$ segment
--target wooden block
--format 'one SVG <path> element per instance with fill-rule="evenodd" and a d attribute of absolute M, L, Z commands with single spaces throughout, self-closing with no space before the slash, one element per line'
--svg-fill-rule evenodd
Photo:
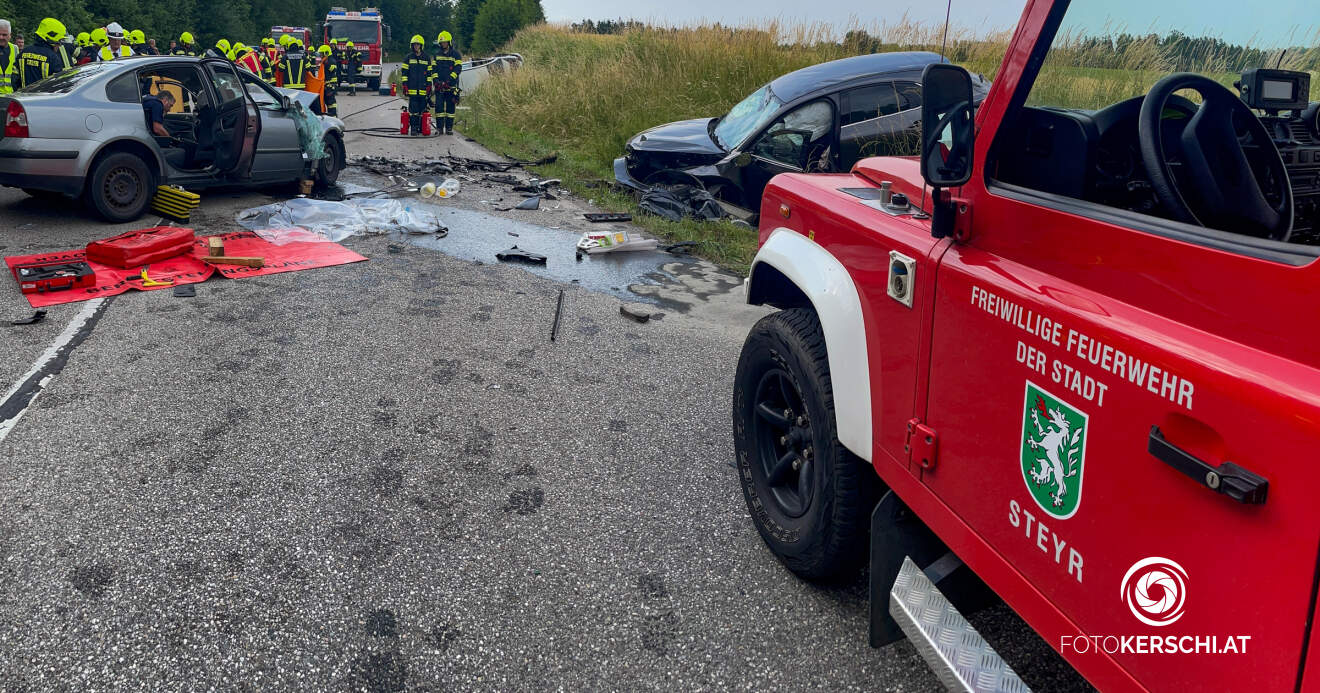
<path fill-rule="evenodd" d="M 208 255 L 212 257 L 224 256 L 224 249 L 223 240 L 217 236 L 208 237 Z"/>
<path fill-rule="evenodd" d="M 218 264 L 239 265 L 259 268 L 264 266 L 264 257 L 219 256 L 209 256 L 201 258 L 204 261 L 213 264 Z"/>

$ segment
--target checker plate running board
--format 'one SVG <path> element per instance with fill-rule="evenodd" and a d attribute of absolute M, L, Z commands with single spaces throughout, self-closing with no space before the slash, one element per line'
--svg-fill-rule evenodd
<path fill-rule="evenodd" d="M 905 559 L 890 593 L 890 613 L 945 687 L 951 691 L 985 693 L 1030 693 L 1030 689 L 1023 683 L 1015 672 L 979 634 L 945 597 L 910 557 Z"/>

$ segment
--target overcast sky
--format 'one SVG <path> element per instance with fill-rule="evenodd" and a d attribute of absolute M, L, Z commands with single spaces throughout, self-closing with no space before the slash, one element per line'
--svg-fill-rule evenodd
<path fill-rule="evenodd" d="M 1163 34 L 1176 27 L 1189 35 L 1210 35 L 1263 48 L 1298 44 L 1315 45 L 1316 24 L 1320 19 L 1317 0 L 1271 0 L 1266 4 L 1240 0 L 1074 0 L 1065 19 L 1065 26 L 1081 26 L 1098 33 L 1115 26 L 1137 33 L 1152 31 Z M 669 26 L 719 21 L 731 25 L 760 24 L 773 18 L 794 22 L 822 22 L 843 30 L 854 25 L 868 27 L 897 22 L 905 16 L 920 23 L 943 24 L 946 8 L 945 0 L 872 0 L 866 3 L 855 0 L 740 0 L 717 2 L 710 0 L 633 0 L 625 4 L 612 0 L 541 0 L 550 22 L 631 18 Z M 1027 1 L 1023 0 L 952 0 L 952 24 L 980 33 L 1014 28 Z"/>

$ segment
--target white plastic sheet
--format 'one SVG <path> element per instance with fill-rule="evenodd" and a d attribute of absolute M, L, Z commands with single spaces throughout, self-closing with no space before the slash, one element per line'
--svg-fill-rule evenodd
<path fill-rule="evenodd" d="M 423 207 L 404 200 L 366 198 L 334 201 L 305 198 L 296 198 L 287 201 L 246 209 L 238 213 L 236 221 L 242 227 L 253 230 L 301 228 L 335 242 L 357 235 L 373 235 L 399 231 L 414 234 L 443 233 L 447 231 L 436 215 Z"/>

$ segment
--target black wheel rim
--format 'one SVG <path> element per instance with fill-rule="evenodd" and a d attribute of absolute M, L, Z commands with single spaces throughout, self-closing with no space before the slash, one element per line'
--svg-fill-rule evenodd
<path fill-rule="evenodd" d="M 122 166 L 113 169 L 106 175 L 102 186 L 104 199 L 109 206 L 117 210 L 125 210 L 133 208 L 140 200 L 144 188 L 142 180 L 137 171 L 130 167 Z"/>
<path fill-rule="evenodd" d="M 330 140 L 326 140 L 324 146 L 326 157 L 323 163 L 323 171 L 326 178 L 333 176 L 338 171 L 338 156 L 337 145 L 333 144 Z"/>
<path fill-rule="evenodd" d="M 782 368 L 772 368 L 763 375 L 758 384 L 754 401 L 752 432 L 761 473 L 770 496 L 783 514 L 790 518 L 802 517 L 810 507 L 815 493 L 814 472 L 815 467 L 814 444 L 810 420 L 800 392 L 790 374 Z"/>

